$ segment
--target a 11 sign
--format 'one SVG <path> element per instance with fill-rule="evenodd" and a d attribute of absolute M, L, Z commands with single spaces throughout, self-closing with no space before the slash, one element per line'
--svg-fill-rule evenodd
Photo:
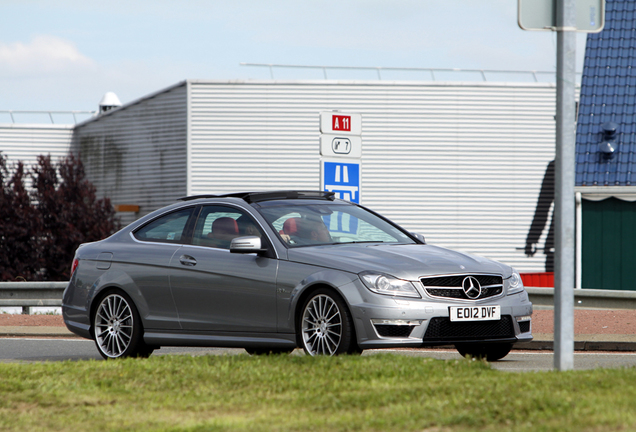
<path fill-rule="evenodd" d="M 361 136 L 361 114 L 355 113 L 344 113 L 336 111 L 334 112 L 320 112 L 320 132 L 323 134 L 341 134 L 346 137 L 352 135 Z"/>
<path fill-rule="evenodd" d="M 332 115 L 332 131 L 344 131 L 351 132 L 351 116 L 345 115 Z"/>

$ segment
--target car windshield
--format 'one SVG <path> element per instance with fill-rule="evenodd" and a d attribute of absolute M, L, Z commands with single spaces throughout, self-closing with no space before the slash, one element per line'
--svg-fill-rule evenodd
<path fill-rule="evenodd" d="M 360 207 L 342 203 L 319 203 L 305 202 L 301 203 L 275 202 L 262 202 L 259 209 L 261 213 L 285 243 L 292 247 L 316 245 L 361 243 L 394 243 L 409 244 L 416 243 L 406 234 L 381 218 Z"/>

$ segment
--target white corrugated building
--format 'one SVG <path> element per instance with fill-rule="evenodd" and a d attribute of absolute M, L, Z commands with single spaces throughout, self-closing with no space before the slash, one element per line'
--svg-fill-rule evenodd
<path fill-rule="evenodd" d="M 30 167 L 36 163 L 38 155 L 51 155 L 52 159 L 55 160 L 68 154 L 70 144 L 73 132 L 74 124 L 68 124 L 61 125 L 51 124 L 14 124 L 8 123 L 4 124 L 0 123 L 0 151 L 7 159 L 9 165 L 19 160 L 23 162 L 26 167 Z"/>
<path fill-rule="evenodd" d="M 337 110 L 362 113 L 362 184 L 361 203 L 389 217 L 412 231 L 420 232 L 432 243 L 501 260 L 526 272 L 546 270 L 546 256 L 540 251 L 530 258 L 524 252 L 528 238 L 534 237 L 538 248 L 544 247 L 550 221 L 550 202 L 537 219 L 538 198 L 548 165 L 554 158 L 555 134 L 555 85 L 547 83 L 469 83 L 358 81 L 217 81 L 187 80 L 76 125 L 71 148 L 80 153 L 88 175 L 100 192 L 117 204 L 139 205 L 140 212 L 122 215 L 125 222 L 170 203 L 180 196 L 249 190 L 312 189 L 319 188 L 319 112 Z"/>

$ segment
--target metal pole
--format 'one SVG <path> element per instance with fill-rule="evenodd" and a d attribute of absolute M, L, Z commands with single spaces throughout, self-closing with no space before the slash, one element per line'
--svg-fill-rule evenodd
<path fill-rule="evenodd" d="M 574 304 L 575 198 L 574 186 L 575 182 L 575 92 L 576 0 L 557 0 L 557 95 L 556 118 L 555 192 L 555 274 L 554 337 L 554 368 L 561 371 L 573 369 L 574 337 Z"/>
<path fill-rule="evenodd" d="M 582 289 L 582 196 L 581 192 L 576 192 L 575 196 L 576 208 L 576 219 L 575 217 L 576 225 L 576 236 L 575 245 L 576 249 L 575 254 L 576 263 L 575 268 L 575 289 Z"/>

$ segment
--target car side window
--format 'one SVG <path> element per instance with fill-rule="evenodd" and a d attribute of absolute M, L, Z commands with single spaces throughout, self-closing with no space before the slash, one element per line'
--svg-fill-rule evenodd
<path fill-rule="evenodd" d="M 263 238 L 262 231 L 254 220 L 247 214 L 241 210 L 235 208 L 222 206 L 204 206 L 201 211 L 194 230 L 193 239 L 192 243 L 195 245 L 229 249 L 233 238 L 246 236 L 257 236 Z"/>
<path fill-rule="evenodd" d="M 161 217 L 145 225 L 133 234 L 138 240 L 156 242 L 179 243 L 185 241 L 184 236 L 187 223 L 194 209 L 195 208 L 186 208 Z"/>

